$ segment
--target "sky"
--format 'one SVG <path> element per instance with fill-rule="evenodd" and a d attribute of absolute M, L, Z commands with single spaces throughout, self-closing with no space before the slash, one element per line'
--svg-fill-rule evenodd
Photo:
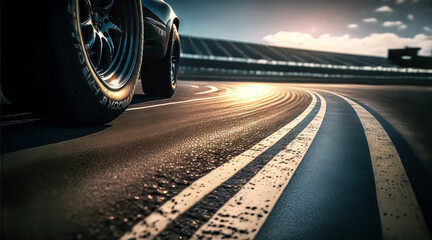
<path fill-rule="evenodd" d="M 173 8 L 180 19 L 180 34 L 212 38 L 224 39 L 306 49 L 380 56 L 386 56 L 388 48 L 422 47 L 421 55 L 432 56 L 432 0 L 166 0 Z"/>

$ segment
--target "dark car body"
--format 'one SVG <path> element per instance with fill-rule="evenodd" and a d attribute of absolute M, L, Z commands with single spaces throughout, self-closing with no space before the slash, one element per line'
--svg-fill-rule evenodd
<path fill-rule="evenodd" d="M 161 59 L 166 53 L 169 39 L 170 35 L 173 25 L 179 28 L 179 20 L 177 16 L 172 9 L 167 3 L 162 0 L 142 0 L 144 19 L 144 40 L 145 38 L 144 47 L 144 53 L 143 64 L 147 64 L 155 61 L 155 59 Z"/>

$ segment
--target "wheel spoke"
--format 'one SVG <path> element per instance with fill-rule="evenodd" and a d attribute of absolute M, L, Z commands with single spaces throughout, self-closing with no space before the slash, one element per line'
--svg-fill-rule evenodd
<path fill-rule="evenodd" d="M 93 29 L 92 32 L 90 35 L 90 39 L 87 40 L 89 41 L 86 41 L 85 45 L 85 49 L 89 52 L 93 47 L 96 40 L 96 36 L 97 34 Z"/>
<path fill-rule="evenodd" d="M 114 3 L 114 0 L 108 0 L 108 3 L 106 5 L 102 6 L 100 6 L 101 12 L 104 13 L 109 13 L 109 12 L 111 9 Z"/>
<path fill-rule="evenodd" d="M 114 24 L 112 22 L 108 21 L 108 23 L 104 23 L 102 27 L 102 31 L 107 32 L 112 29 L 113 30 L 118 31 L 116 32 L 122 33 L 122 30 Z"/>
<path fill-rule="evenodd" d="M 89 7 L 93 6 L 92 5 L 90 0 L 86 0 L 86 2 L 88 6 Z"/>
<path fill-rule="evenodd" d="M 92 20 L 90 16 L 88 16 L 88 17 L 85 21 L 81 23 L 81 27 L 89 27 L 93 25 L 93 24 Z"/>
<path fill-rule="evenodd" d="M 81 27 L 86 27 L 93 26 L 92 15 L 92 8 L 90 0 L 86 0 L 87 8 L 87 16 L 86 20 L 85 20 L 81 23 Z"/>
<path fill-rule="evenodd" d="M 98 37 L 99 41 L 99 48 L 95 50 L 96 57 L 96 61 L 94 63 L 96 69 L 98 68 L 101 62 L 103 51 L 103 42 L 101 37 L 100 36 Z"/>
<path fill-rule="evenodd" d="M 113 58 L 114 54 L 114 44 L 112 39 L 110 35 L 109 34 L 108 32 L 104 37 L 103 40 L 105 41 L 107 50 L 108 50 L 109 56 L 109 62 L 111 62 Z"/>

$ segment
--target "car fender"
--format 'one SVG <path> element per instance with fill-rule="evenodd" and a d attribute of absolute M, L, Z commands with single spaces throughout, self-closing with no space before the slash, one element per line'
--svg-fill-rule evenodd
<path fill-rule="evenodd" d="M 155 30 L 151 32 L 157 36 L 145 36 L 146 40 L 153 40 L 158 42 L 163 41 L 159 43 L 162 45 L 162 52 L 160 57 L 163 57 L 166 53 L 167 48 L 169 39 L 173 24 L 175 24 L 178 30 L 179 26 L 179 21 L 177 16 L 169 4 L 162 0 L 142 0 L 142 4 L 144 8 L 148 10 L 150 16 L 144 16 L 148 22 Z"/>

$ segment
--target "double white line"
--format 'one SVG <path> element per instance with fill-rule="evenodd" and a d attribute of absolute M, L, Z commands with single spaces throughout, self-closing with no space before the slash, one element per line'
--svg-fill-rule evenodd
<path fill-rule="evenodd" d="M 131 232 L 125 234 L 121 239 L 128 239 L 140 236 L 146 236 L 146 239 L 151 239 L 159 234 L 172 221 L 202 199 L 204 197 L 247 165 L 262 153 L 279 141 L 308 116 L 317 104 L 317 100 L 314 94 L 310 93 L 313 99 L 311 103 L 304 112 L 291 122 L 286 125 L 248 150 L 212 171 L 208 174 L 199 179 L 186 188 L 176 196 L 172 198 L 143 220 L 134 226 Z M 275 162 L 284 161 L 282 156 L 286 154 L 286 152 L 290 152 L 294 155 L 293 159 L 285 160 L 294 162 L 293 167 L 298 165 L 319 128 L 325 114 L 326 106 L 325 100 L 320 95 L 321 105 L 319 112 L 308 126 L 297 136 L 285 150 L 276 156 L 274 160 L 270 165 L 274 165 Z M 283 188 L 274 188 L 278 191 L 282 192 Z M 278 197 L 275 196 L 272 201 L 275 203 Z M 268 208 L 269 213 L 272 208 Z"/>
<path fill-rule="evenodd" d="M 397 150 L 385 129 L 373 115 L 357 103 L 342 95 L 329 92 L 340 97 L 350 104 L 357 114 L 364 129 L 369 148 L 374 175 L 377 198 L 382 230 L 384 239 L 416 239 L 421 240 L 430 238 L 425 222 L 414 192 Z"/>
<path fill-rule="evenodd" d="M 121 239 L 130 239 L 142 237 L 146 239 L 152 239 L 164 230 L 166 226 L 238 172 L 264 152 L 278 142 L 286 140 L 285 148 L 277 154 L 203 225 L 193 234 L 192 239 L 200 239 L 208 237 L 215 239 L 225 238 L 248 239 L 254 238 L 263 224 L 299 165 L 316 135 L 321 125 L 326 112 L 326 102 L 322 96 L 313 92 L 308 92 L 313 98 L 311 103 L 302 114 L 279 130 L 240 155 L 227 162 L 196 181 L 133 227 L 132 231 L 125 234 Z M 424 220 L 413 190 L 396 149 L 385 129 L 372 114 L 355 102 L 341 95 L 329 92 L 340 97 L 351 105 L 357 114 L 364 129 L 369 147 L 374 174 L 382 230 L 384 239 L 430 239 Z M 292 141 L 283 138 L 308 116 L 317 105 L 317 95 L 322 103 L 318 112 L 305 128 Z"/>
<path fill-rule="evenodd" d="M 233 197 L 220 209 L 213 215 L 214 216 L 196 232 L 192 239 L 201 239 L 214 236 L 216 232 L 220 236 L 215 238 L 221 238 L 228 236 L 232 239 L 253 239 L 271 211 L 299 165 L 316 135 L 316 134 L 322 123 L 326 110 L 326 102 L 320 95 L 321 105 L 320 109 L 315 117 L 306 127 L 301 133 L 297 135 L 293 141 L 287 143 L 286 147 L 281 151 L 269 162 Z"/>

